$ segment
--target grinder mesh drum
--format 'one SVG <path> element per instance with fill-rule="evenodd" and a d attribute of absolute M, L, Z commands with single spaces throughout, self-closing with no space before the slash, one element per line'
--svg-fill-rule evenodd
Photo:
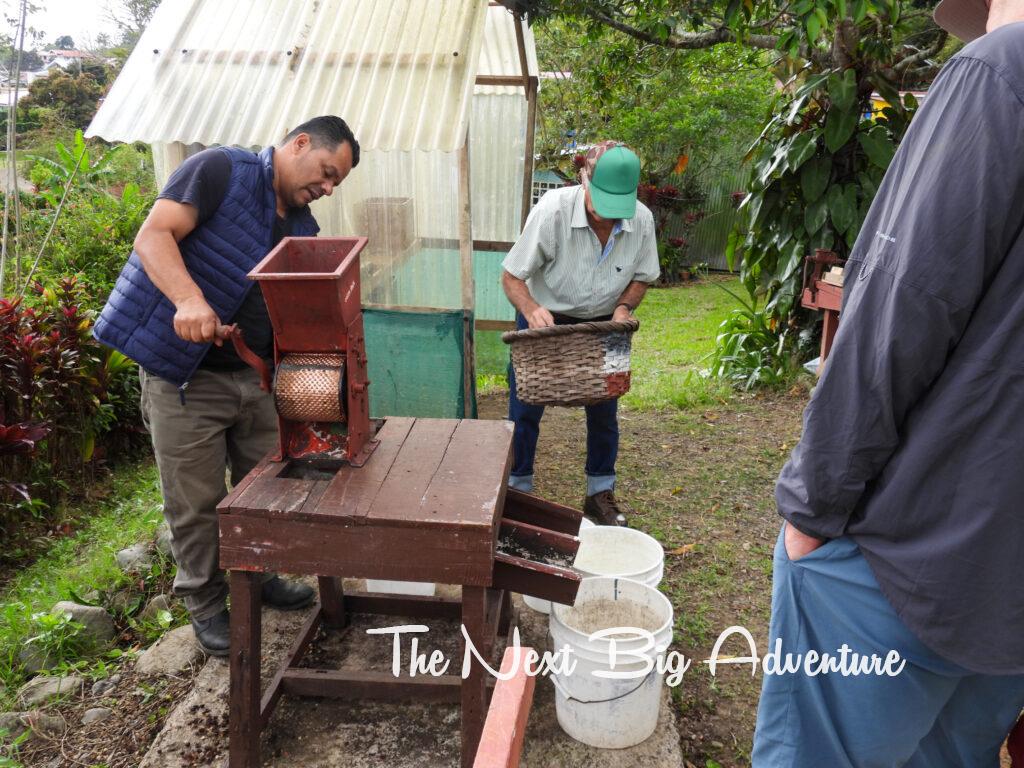
<path fill-rule="evenodd" d="M 301 422 L 342 422 L 346 420 L 345 410 L 344 373 L 345 362 L 344 355 L 295 353 L 286 355 L 281 360 L 275 373 L 274 390 L 276 408 L 282 418 Z"/>

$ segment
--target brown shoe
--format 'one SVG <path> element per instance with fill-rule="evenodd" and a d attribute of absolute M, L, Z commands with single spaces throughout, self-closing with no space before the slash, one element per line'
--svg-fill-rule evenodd
<path fill-rule="evenodd" d="M 623 526 L 627 525 L 625 510 L 615 499 L 613 492 L 609 491 L 602 491 L 590 496 L 586 497 L 583 508 L 584 514 L 592 519 L 599 525 L 614 525 Z"/>

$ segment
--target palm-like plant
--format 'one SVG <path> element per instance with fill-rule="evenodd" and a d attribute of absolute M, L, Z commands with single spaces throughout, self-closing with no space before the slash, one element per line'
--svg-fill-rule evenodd
<path fill-rule="evenodd" d="M 35 155 L 28 155 L 35 163 L 31 174 L 33 182 L 39 187 L 40 193 L 52 204 L 56 204 L 59 198 L 57 190 L 62 189 L 73 176 L 84 186 L 106 191 L 104 182 L 111 180 L 115 172 L 113 162 L 121 152 L 125 145 L 119 145 L 95 157 L 90 153 L 81 130 L 77 130 L 71 148 L 59 141 L 55 143 L 56 159 Z"/>

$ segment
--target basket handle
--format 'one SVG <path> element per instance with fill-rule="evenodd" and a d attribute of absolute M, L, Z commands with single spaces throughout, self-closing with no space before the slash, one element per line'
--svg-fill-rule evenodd
<path fill-rule="evenodd" d="M 578 333 L 592 333 L 597 334 L 618 332 L 623 333 L 633 333 L 639 329 L 639 321 L 635 319 L 624 321 L 595 321 L 572 324 L 548 326 L 539 328 L 530 328 L 502 333 L 502 341 L 507 344 L 526 339 L 536 339 L 553 337 Z"/>

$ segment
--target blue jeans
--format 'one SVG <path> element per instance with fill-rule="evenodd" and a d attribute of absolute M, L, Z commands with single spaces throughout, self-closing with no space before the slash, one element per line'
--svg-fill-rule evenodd
<path fill-rule="evenodd" d="M 615 483 L 615 465 L 618 449 L 617 399 L 585 407 L 587 426 L 587 448 L 585 470 L 587 478 L 587 495 L 613 490 Z M 544 407 L 523 403 L 517 399 L 514 372 L 510 364 L 508 372 L 510 390 L 508 419 L 514 422 L 513 451 L 513 463 L 508 484 L 513 488 L 528 492 L 533 490 L 534 459 Z M 581 321 L 560 315 L 555 315 L 556 324 L 567 324 Z M 528 327 L 527 320 L 517 312 L 517 330 Z"/>
<path fill-rule="evenodd" d="M 833 673 L 809 676 L 802 671 L 783 675 L 764 675 L 752 756 L 753 768 L 991 768 L 999 767 L 999 750 L 1024 705 L 1024 675 L 986 675 L 974 673 L 935 654 L 904 625 L 881 592 L 871 570 L 853 539 L 841 537 L 794 561 L 788 558 L 781 533 L 776 545 L 769 647 L 774 650 L 776 638 L 782 638 L 782 653 L 835 652 L 845 644 L 855 653 L 884 657 L 892 649 L 907 662 L 899 676 L 843 676 Z"/>

